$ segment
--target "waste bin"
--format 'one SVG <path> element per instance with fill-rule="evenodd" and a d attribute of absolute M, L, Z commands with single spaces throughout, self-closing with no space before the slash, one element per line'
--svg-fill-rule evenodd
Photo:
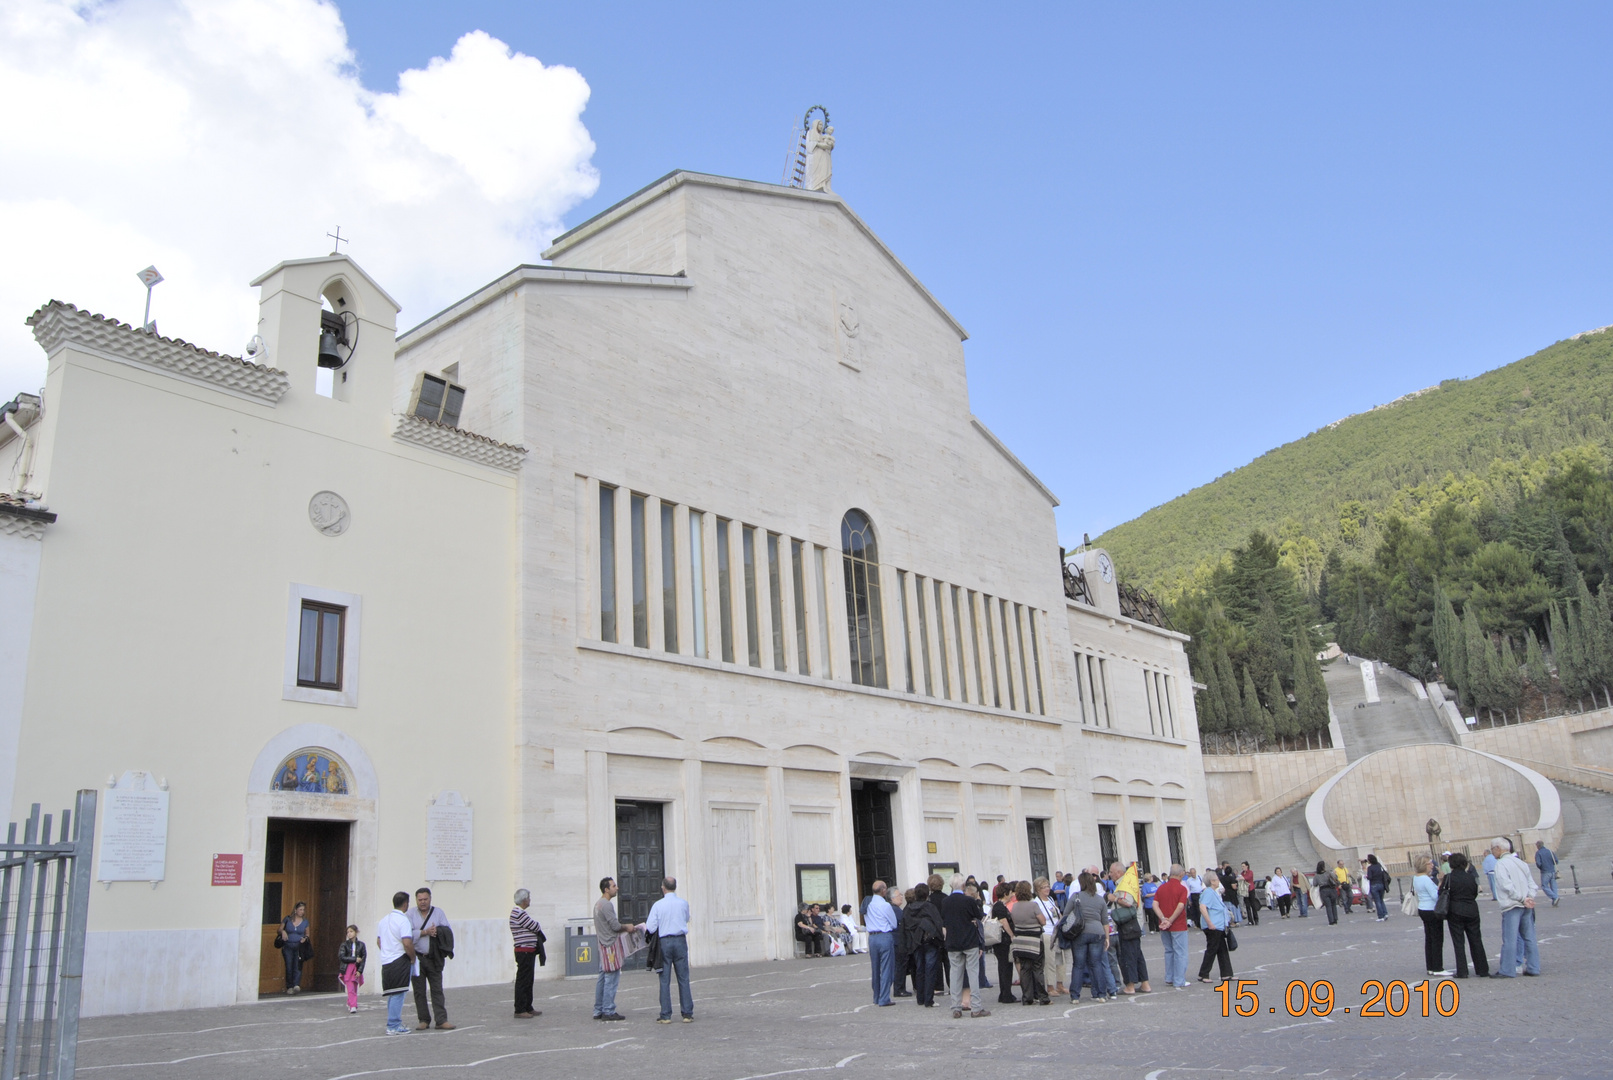
<path fill-rule="evenodd" d="M 593 919 L 569 919 L 565 928 L 566 958 L 566 976 L 585 976 L 599 974 L 600 962 L 597 936 L 594 932 Z"/>

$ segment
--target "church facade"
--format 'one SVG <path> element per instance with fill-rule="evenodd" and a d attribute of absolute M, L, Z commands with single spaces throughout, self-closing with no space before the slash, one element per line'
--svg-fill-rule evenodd
<path fill-rule="evenodd" d="M 960 325 L 837 195 L 678 171 L 555 240 L 543 266 L 522 266 L 397 338 L 384 292 L 345 257 L 286 263 L 263 278 L 262 344 L 251 362 L 213 354 L 214 382 L 185 367 L 187 347 L 55 305 L 34 316 L 50 365 L 31 508 L 58 518 L 29 527 L 40 550 L 25 691 L 11 738 L 20 764 L 11 809 L 110 782 L 169 791 L 167 878 L 156 888 L 118 884 L 92 901 L 92 971 L 113 970 L 198 931 L 234 942 L 234 969 L 208 1001 L 272 992 L 271 900 L 289 906 L 287 844 L 303 854 L 326 921 L 372 926 L 391 891 L 432 879 L 438 902 L 466 931 L 449 975 L 462 984 L 510 977 L 501 919 L 520 886 L 557 945 L 566 920 L 587 914 L 600 877 L 618 878 L 624 917 L 640 916 L 669 874 L 694 909 L 690 943 L 696 965 L 792 956 L 791 914 L 803 899 L 853 904 L 875 878 L 907 885 L 937 870 L 1028 878 L 1114 858 L 1204 865 L 1214 853 L 1183 638 L 1126 603 L 1103 552 L 1083 552 L 1079 575 L 1062 573 L 1050 491 L 969 410 Z M 364 673 L 351 699 L 319 683 L 325 619 Z M 238 886 L 212 886 L 200 871 L 211 853 L 243 853 Z M 196 1004 L 178 984 L 157 1003 L 103 995 L 100 1012 Z M 147 503 L 155 476 L 168 477 L 170 498 Z M 143 505 L 163 526 L 133 528 Z"/>

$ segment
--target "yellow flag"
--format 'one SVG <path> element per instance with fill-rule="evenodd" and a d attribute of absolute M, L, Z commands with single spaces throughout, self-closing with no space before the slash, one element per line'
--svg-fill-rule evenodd
<path fill-rule="evenodd" d="M 1139 877 L 1136 863 L 1132 862 L 1116 885 L 1116 891 L 1124 891 L 1130 893 L 1134 901 L 1140 902 L 1140 890 Z"/>

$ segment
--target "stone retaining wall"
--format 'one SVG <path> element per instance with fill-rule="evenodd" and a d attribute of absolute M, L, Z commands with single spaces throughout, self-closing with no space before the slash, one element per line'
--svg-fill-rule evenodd
<path fill-rule="evenodd" d="M 1340 745 L 1330 749 L 1238 755 L 1204 755 L 1203 760 L 1214 834 L 1217 841 L 1240 835 L 1262 821 L 1310 796 L 1322 782 L 1346 765 L 1346 754 Z"/>
<path fill-rule="evenodd" d="M 1495 754 L 1520 762 L 1553 779 L 1613 793 L 1613 708 L 1583 713 L 1558 716 L 1519 725 L 1462 732 L 1461 744 L 1467 748 Z"/>

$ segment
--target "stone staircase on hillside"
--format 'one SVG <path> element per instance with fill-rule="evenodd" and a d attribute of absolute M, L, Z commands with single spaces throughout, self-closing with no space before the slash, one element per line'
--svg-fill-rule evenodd
<path fill-rule="evenodd" d="M 1421 699 L 1391 678 L 1380 676 L 1377 680 L 1379 702 L 1367 703 L 1359 664 L 1347 664 L 1341 659 L 1324 666 L 1324 676 L 1330 699 L 1342 733 L 1347 760 L 1353 762 L 1376 751 L 1393 747 L 1423 743 L 1454 744 L 1455 739 L 1437 714 L 1431 702 Z"/>
<path fill-rule="evenodd" d="M 1260 876 L 1269 875 L 1274 867 L 1281 866 L 1286 870 L 1298 868 L 1306 872 L 1313 871 L 1318 858 L 1305 823 L 1305 800 L 1285 809 L 1241 835 L 1217 842 L 1217 854 L 1232 861 L 1235 867 L 1244 860 L 1249 861 L 1253 870 Z"/>

